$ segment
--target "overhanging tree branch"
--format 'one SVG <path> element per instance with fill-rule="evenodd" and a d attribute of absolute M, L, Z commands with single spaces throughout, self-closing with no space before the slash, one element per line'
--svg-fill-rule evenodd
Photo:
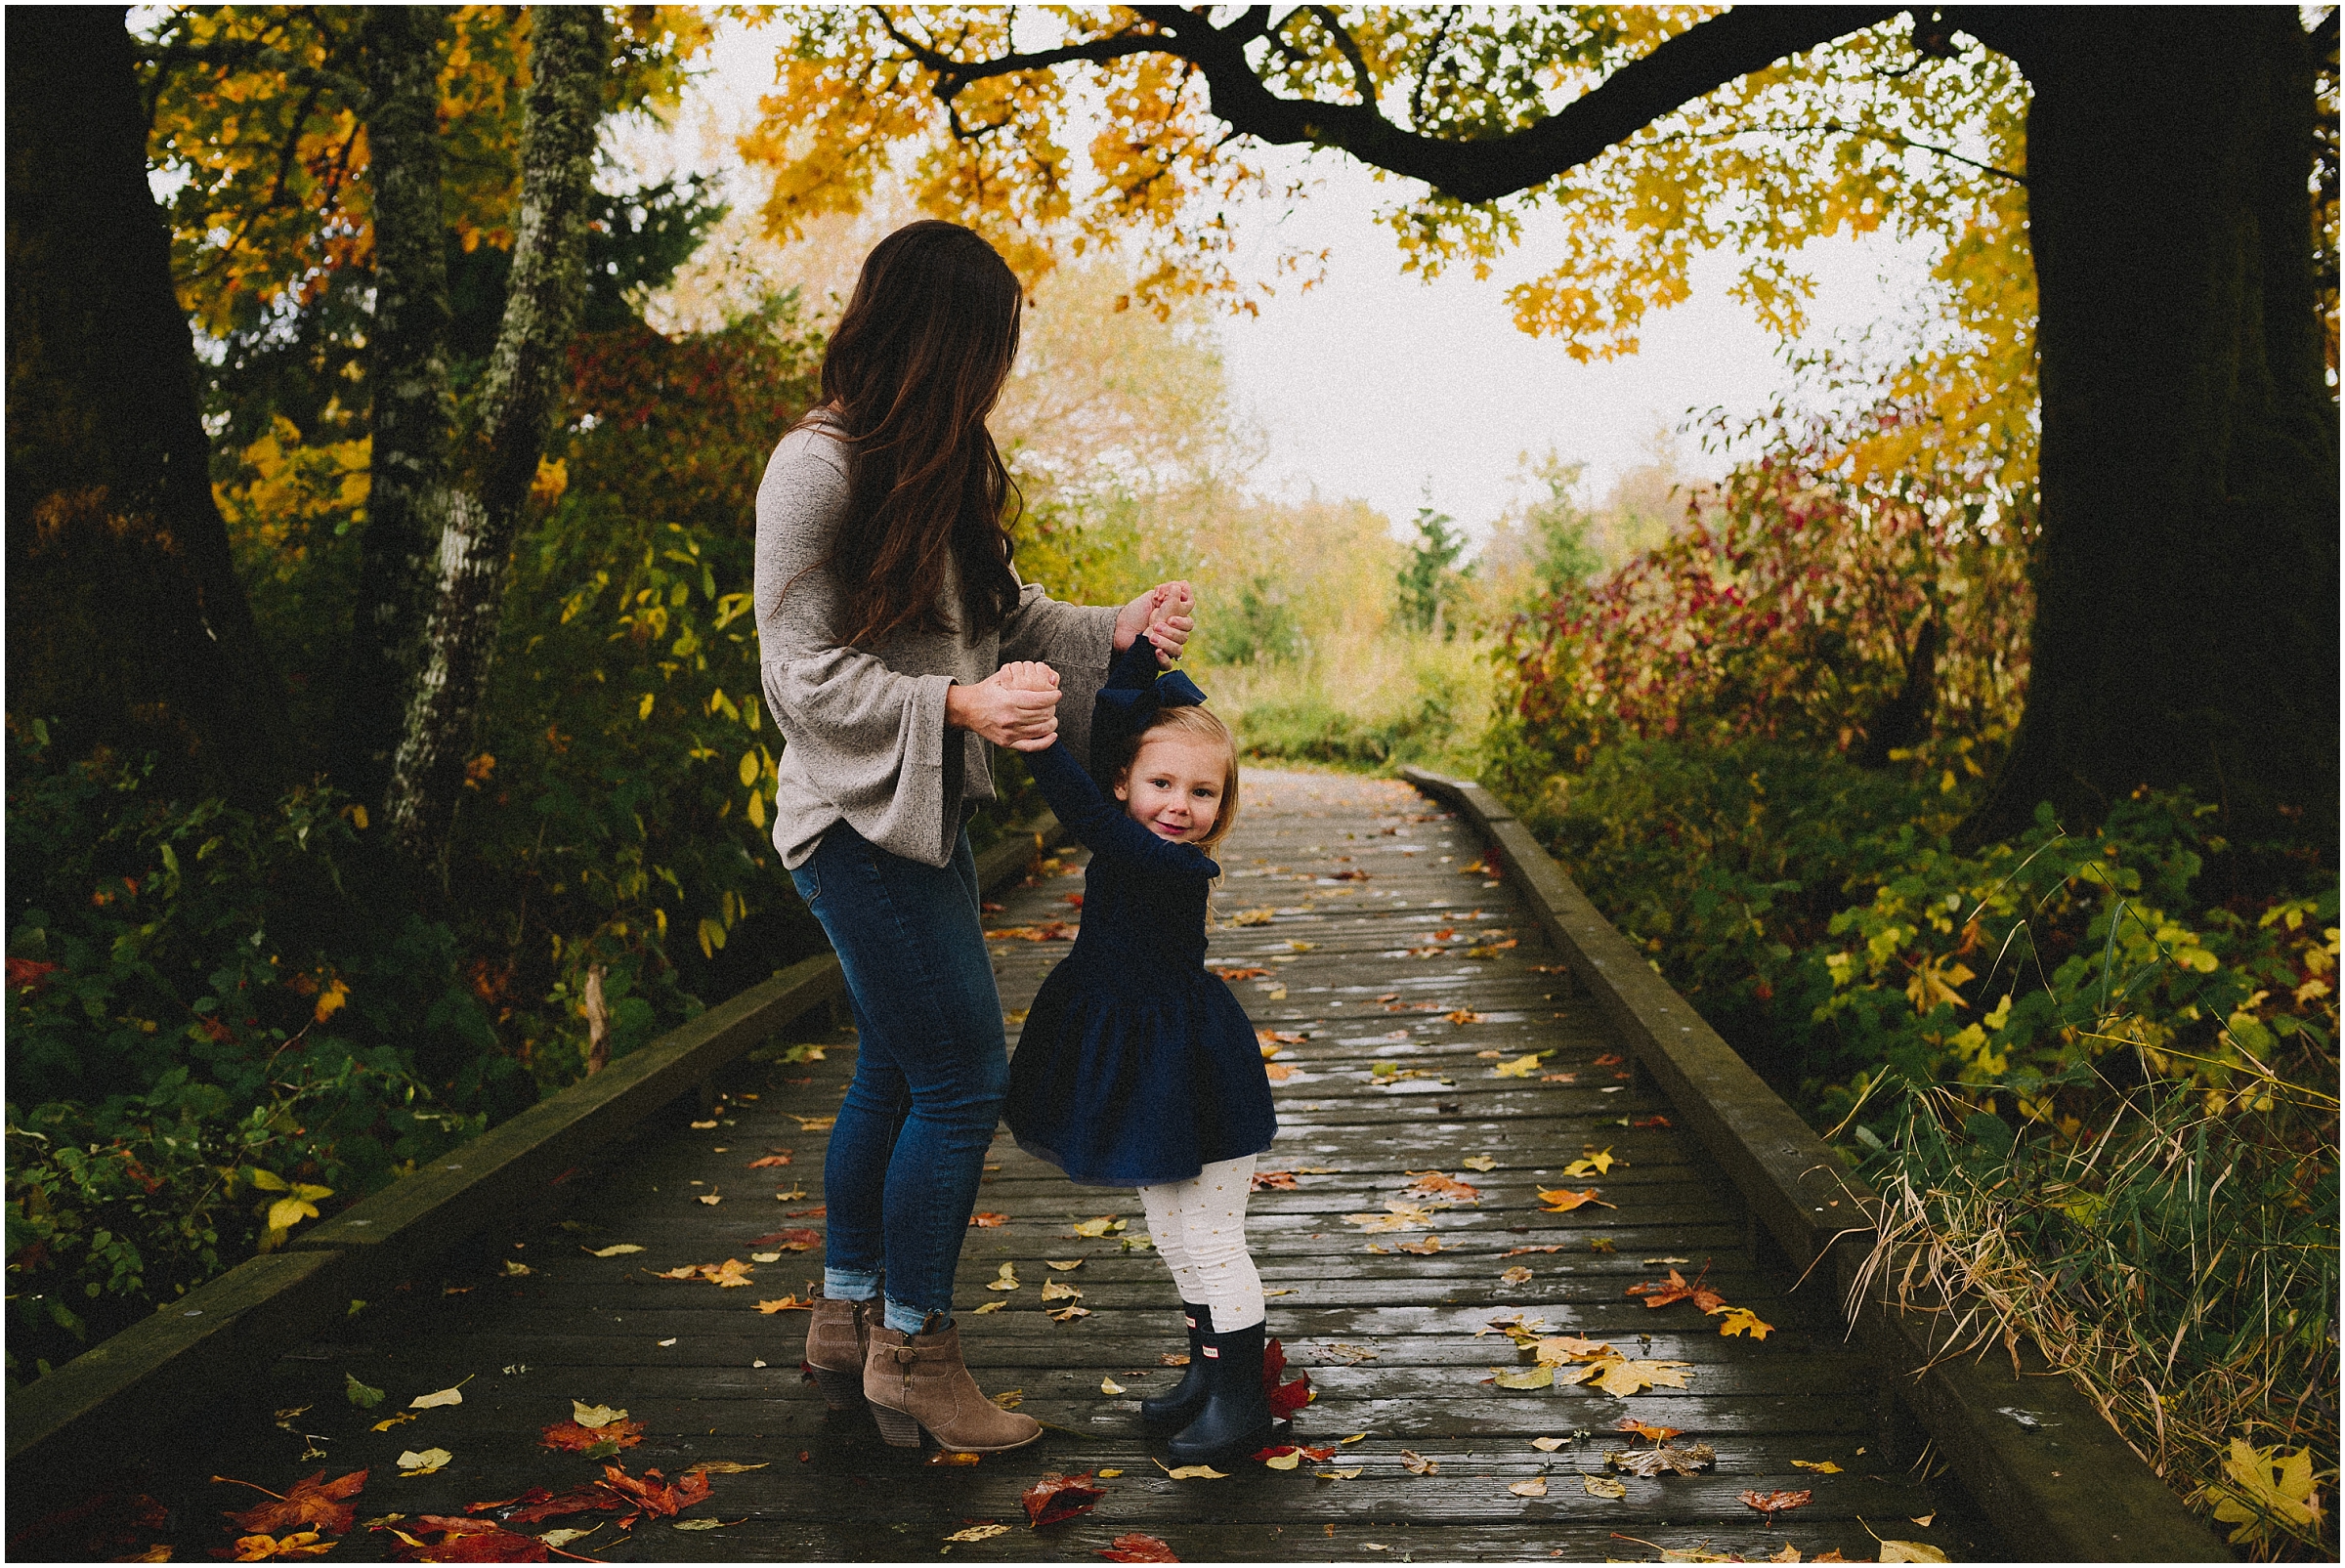
<path fill-rule="evenodd" d="M 1733 10 L 1696 24 L 1623 67 L 1576 102 L 1531 126 L 1501 136 L 1455 141 L 1403 128 L 1384 117 L 1369 83 L 1359 104 L 1283 98 L 1264 84 L 1245 56 L 1246 47 L 1267 31 L 1268 10 L 1257 6 L 1225 27 L 1215 28 L 1202 14 L 1177 6 L 1135 7 L 1145 26 L 1052 49 L 965 61 L 910 38 L 882 16 L 888 35 L 936 77 L 935 93 L 948 102 L 974 81 L 1080 63 L 1099 64 L 1139 54 L 1162 53 L 1188 61 L 1205 74 L 1213 112 L 1236 132 L 1272 145 L 1308 144 L 1338 148 L 1374 166 L 1427 183 L 1441 194 L 1470 204 L 1490 201 L 1530 189 L 1594 158 L 1652 121 L 1748 73 L 1897 16 L 1902 7 L 1759 7 Z M 1351 50 L 1356 76 L 1365 68 Z M 1338 48 L 1350 41 L 1338 27 Z"/>

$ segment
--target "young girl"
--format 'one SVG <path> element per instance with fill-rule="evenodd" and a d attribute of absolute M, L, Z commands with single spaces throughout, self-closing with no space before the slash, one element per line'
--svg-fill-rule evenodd
<path fill-rule="evenodd" d="M 1209 854 L 1236 823 L 1238 775 L 1233 739 L 1184 674 L 1159 676 L 1154 650 L 1145 638 L 1116 659 L 1096 705 L 1091 739 L 1094 769 L 1111 800 L 1060 742 L 1027 754 L 1035 776 L 1063 826 L 1090 850 L 1080 933 L 1071 955 L 1043 982 L 1012 1060 L 1006 1117 L 1020 1146 L 1084 1184 L 1137 1186 L 1154 1243 L 1179 1288 L 1191 1357 L 1179 1386 L 1141 1405 L 1149 1425 L 1174 1431 L 1170 1452 L 1183 1463 L 1250 1455 L 1271 1436 L 1274 1420 L 1262 1385 L 1265 1299 L 1243 1234 L 1256 1156 L 1271 1147 L 1277 1124 L 1255 1031 L 1225 983 L 1204 970 L 1208 889 L 1220 870 Z M 1036 686 L 1056 684 L 1047 664 L 1003 667 Z"/>

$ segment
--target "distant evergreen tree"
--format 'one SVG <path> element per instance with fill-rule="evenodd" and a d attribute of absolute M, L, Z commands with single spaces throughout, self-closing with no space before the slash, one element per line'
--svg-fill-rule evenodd
<path fill-rule="evenodd" d="M 1399 593 L 1398 615 L 1404 625 L 1448 640 L 1456 632 L 1448 614 L 1449 606 L 1460 597 L 1474 569 L 1471 565 L 1461 568 L 1458 564 L 1469 542 L 1452 518 L 1428 506 L 1420 506 L 1414 521 L 1417 536 L 1397 580 Z"/>

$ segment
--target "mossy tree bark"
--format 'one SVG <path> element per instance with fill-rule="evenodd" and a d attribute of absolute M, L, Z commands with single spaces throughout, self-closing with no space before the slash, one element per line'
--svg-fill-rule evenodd
<path fill-rule="evenodd" d="M 454 409 L 448 358 L 449 315 L 438 80 L 446 50 L 448 12 L 435 6 L 383 6 L 368 12 L 362 28 L 369 90 L 366 119 L 373 225 L 373 307 L 369 342 L 370 482 L 353 637 L 336 707 L 335 766 L 338 783 L 371 804 L 384 802 L 433 604 L 438 551 L 448 516 Z"/>
<path fill-rule="evenodd" d="M 192 332 L 173 290 L 166 221 L 148 188 L 147 128 L 121 8 L 21 7 L 7 13 L 8 491 L 7 495 L 9 709 L 15 718 L 63 720 L 65 744 L 156 752 L 165 788 L 264 800 L 286 781 L 296 761 L 281 683 L 260 641 L 210 487 L 209 443 L 200 418 Z"/>
<path fill-rule="evenodd" d="M 2020 63 L 2033 91 L 2028 126 L 2029 227 L 2040 298 L 2042 531 L 2029 697 L 2015 749 L 1970 833 L 1983 839 L 2024 826 L 2039 800 L 2088 820 L 2138 784 L 2188 785 L 2224 807 L 2232 832 L 2335 835 L 2338 771 L 2338 420 L 2326 383 L 2313 270 L 2314 48 L 2289 9 L 2074 8 L 1951 14 L 1950 21 Z"/>
<path fill-rule="evenodd" d="M 522 202 L 504 315 L 479 398 L 477 423 L 458 458 L 461 470 L 438 543 L 436 590 L 390 786 L 390 817 L 396 841 L 412 862 L 436 871 L 444 869 L 448 841 L 464 784 L 467 755 L 490 667 L 514 543 L 558 409 L 566 360 L 583 305 L 587 208 L 606 66 L 605 25 L 599 7 L 532 7 L 531 67 L 522 153 Z"/>

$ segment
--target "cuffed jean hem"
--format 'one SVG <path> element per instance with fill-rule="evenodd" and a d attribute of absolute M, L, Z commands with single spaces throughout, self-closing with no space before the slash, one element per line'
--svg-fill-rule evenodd
<path fill-rule="evenodd" d="M 879 1272 L 825 1267 L 822 1293 L 828 1299 L 862 1301 L 874 1299 L 879 1293 Z"/>
<path fill-rule="evenodd" d="M 952 1321 L 949 1309 L 929 1310 L 901 1303 L 891 1296 L 886 1300 L 883 1315 L 883 1327 L 910 1335 L 927 1332 L 931 1319 L 944 1319 L 936 1327 L 940 1329 L 952 1326 Z"/>

